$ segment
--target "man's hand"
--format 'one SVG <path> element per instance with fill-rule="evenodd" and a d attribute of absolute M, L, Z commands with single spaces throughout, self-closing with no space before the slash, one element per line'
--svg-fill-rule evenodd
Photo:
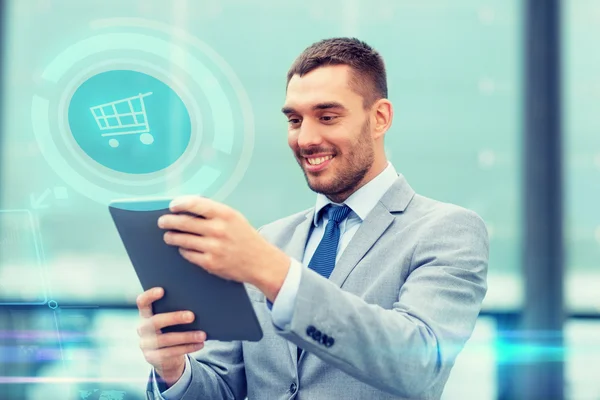
<path fill-rule="evenodd" d="M 160 329 L 169 326 L 193 322 L 194 316 L 191 311 L 182 311 L 152 315 L 152 303 L 162 297 L 164 293 L 163 288 L 153 288 L 139 295 L 137 299 L 137 304 L 141 318 L 142 318 L 137 331 L 140 338 L 140 347 L 147 362 L 153 366 L 157 374 L 164 380 L 168 387 L 172 386 L 182 376 L 185 365 L 185 355 L 202 349 L 206 338 L 205 332 L 199 331 L 161 333 Z"/>
<path fill-rule="evenodd" d="M 226 279 L 253 284 L 273 302 L 288 272 L 291 260 L 285 253 L 264 239 L 251 225 L 241 213 L 221 203 L 199 196 L 184 196 L 174 200 L 169 208 L 174 214 L 165 215 L 160 218 L 158 224 L 162 229 L 168 230 L 163 238 L 167 244 L 179 247 L 183 257 L 211 273 Z M 177 213 L 187 213 L 192 215 L 181 214 Z"/>

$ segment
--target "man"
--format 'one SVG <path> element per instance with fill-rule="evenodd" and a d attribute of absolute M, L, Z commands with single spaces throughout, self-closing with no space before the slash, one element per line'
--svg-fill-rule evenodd
<path fill-rule="evenodd" d="M 290 68 L 283 112 L 288 120 L 288 142 L 311 190 L 318 192 L 315 206 L 255 230 L 240 213 L 220 203 L 199 197 L 176 198 L 170 209 L 175 213 L 186 212 L 203 216 L 203 219 L 180 215 L 163 216 L 159 222 L 168 244 L 179 247 L 183 257 L 214 274 L 245 283 L 265 335 L 260 342 L 206 342 L 202 332 L 160 334 L 160 328 L 191 321 L 184 312 L 152 315 L 151 304 L 162 296 L 162 289 L 151 289 L 138 297 L 138 307 L 143 318 L 138 331 L 141 348 L 147 361 L 154 367 L 147 390 L 148 398 L 183 399 L 370 399 L 439 399 L 456 357 L 471 334 L 487 289 L 488 237 L 484 223 L 474 212 L 416 195 L 402 175 L 385 159 L 384 134 L 392 124 L 393 108 L 388 98 L 384 62 L 376 51 L 358 39 L 336 38 L 317 42 L 303 52 Z"/>

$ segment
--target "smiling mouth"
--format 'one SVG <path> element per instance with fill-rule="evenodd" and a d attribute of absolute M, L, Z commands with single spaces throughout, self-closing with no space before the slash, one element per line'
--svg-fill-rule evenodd
<path fill-rule="evenodd" d="M 319 172 L 327 168 L 332 161 L 332 160 L 336 156 L 330 155 L 326 156 L 318 157 L 304 157 L 304 167 L 305 171 L 310 172 Z"/>
<path fill-rule="evenodd" d="M 311 158 L 304 157 L 309 165 L 314 166 L 318 166 L 332 159 L 334 157 L 331 154 L 330 156 Z"/>

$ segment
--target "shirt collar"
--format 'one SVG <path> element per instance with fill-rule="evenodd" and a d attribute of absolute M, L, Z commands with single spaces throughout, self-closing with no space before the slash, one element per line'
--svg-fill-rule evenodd
<path fill-rule="evenodd" d="M 399 176 L 391 162 L 388 162 L 388 166 L 378 175 L 351 195 L 344 203 L 349 206 L 352 210 L 349 217 L 355 214 L 363 221 L 366 217 L 385 193 L 393 184 Z M 329 204 L 341 205 L 333 202 L 323 194 L 318 193 L 317 196 L 313 221 L 314 225 L 318 226 L 320 222 L 320 211 Z"/>

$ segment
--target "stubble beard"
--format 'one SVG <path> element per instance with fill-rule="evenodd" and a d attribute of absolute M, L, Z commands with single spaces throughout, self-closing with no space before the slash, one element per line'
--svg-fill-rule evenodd
<path fill-rule="evenodd" d="M 320 181 L 318 177 L 311 182 L 307 172 L 302 168 L 305 178 L 310 189 L 315 192 L 323 194 L 336 203 L 341 203 L 359 188 L 374 162 L 374 150 L 370 138 L 370 126 L 368 118 L 362 127 L 358 142 L 353 147 L 348 153 L 344 155 L 344 165 L 340 164 L 341 159 L 336 155 L 333 161 L 338 165 L 335 165 L 335 176 L 327 182 Z M 330 174 L 331 170 L 326 172 Z"/>

